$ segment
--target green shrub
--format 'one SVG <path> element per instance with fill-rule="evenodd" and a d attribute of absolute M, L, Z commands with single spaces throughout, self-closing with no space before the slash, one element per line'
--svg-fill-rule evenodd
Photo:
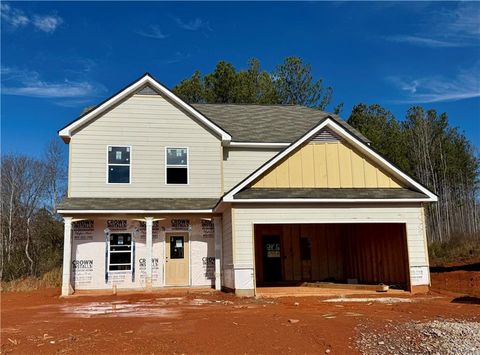
<path fill-rule="evenodd" d="M 62 283 L 62 269 L 61 267 L 57 267 L 47 272 L 42 276 L 42 280 L 45 284 L 46 287 L 61 287 Z"/>
<path fill-rule="evenodd" d="M 44 288 L 48 288 L 61 287 L 62 281 L 62 267 L 57 267 L 47 272 L 40 277 L 24 277 L 9 281 L 5 282 L 1 282 L 1 292 L 26 292 L 40 289 Z"/>
<path fill-rule="evenodd" d="M 430 264 L 433 266 L 446 263 L 453 263 L 457 262 L 460 263 L 467 262 L 470 260 L 474 262 L 480 258 L 480 236 L 474 236 L 468 237 L 462 236 L 457 236 L 446 242 L 433 242 L 428 245 L 429 250 Z"/>

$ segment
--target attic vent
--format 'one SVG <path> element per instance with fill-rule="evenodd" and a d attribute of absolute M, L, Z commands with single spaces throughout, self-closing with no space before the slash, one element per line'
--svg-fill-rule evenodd
<path fill-rule="evenodd" d="M 147 85 L 137 91 L 136 94 L 145 95 L 159 95 L 153 88 Z"/>
<path fill-rule="evenodd" d="M 331 130 L 327 128 L 325 128 L 315 135 L 311 140 L 312 142 L 323 143 L 339 142 L 341 139 L 336 133 Z"/>

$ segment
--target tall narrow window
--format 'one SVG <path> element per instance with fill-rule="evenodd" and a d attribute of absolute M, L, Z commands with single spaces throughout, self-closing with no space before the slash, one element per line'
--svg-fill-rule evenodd
<path fill-rule="evenodd" d="M 108 183 L 130 183 L 130 157 L 131 151 L 130 147 L 122 146 L 108 146 Z"/>
<path fill-rule="evenodd" d="M 109 263 L 109 271 L 132 270 L 132 237 L 130 233 L 112 233 L 110 236 Z"/>
<path fill-rule="evenodd" d="M 166 184 L 188 184 L 188 148 L 166 148 Z"/>

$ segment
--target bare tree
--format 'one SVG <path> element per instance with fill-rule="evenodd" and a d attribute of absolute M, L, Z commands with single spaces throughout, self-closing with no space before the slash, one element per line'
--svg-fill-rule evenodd
<path fill-rule="evenodd" d="M 44 159 L 46 167 L 47 181 L 47 191 L 51 202 L 50 203 L 51 212 L 55 214 L 59 202 L 64 197 L 67 181 L 66 177 L 67 175 L 67 164 L 63 145 L 58 138 L 54 138 L 46 146 L 44 154 Z"/>
<path fill-rule="evenodd" d="M 6 246 L 7 258 L 7 262 L 11 262 L 12 253 L 19 251 L 21 247 L 29 264 L 29 273 L 33 275 L 34 267 L 34 261 L 31 254 L 31 222 L 33 216 L 43 204 L 46 195 L 48 183 L 48 176 L 46 164 L 39 160 L 24 156 L 19 156 L 9 155 L 2 158 L 2 209 L 7 212 L 6 218 L 2 215 L 2 220 L 7 220 L 2 225 L 6 224 L 8 233 Z M 2 259 L 2 277 L 3 275 L 3 266 L 4 262 Z M 19 231 L 15 235 L 15 230 Z"/>

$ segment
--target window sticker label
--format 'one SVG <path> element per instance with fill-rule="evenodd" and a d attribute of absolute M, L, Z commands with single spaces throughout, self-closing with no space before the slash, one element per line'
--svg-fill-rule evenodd
<path fill-rule="evenodd" d="M 412 266 L 410 269 L 411 285 L 428 285 L 429 283 L 429 270 L 427 266 Z"/>
<path fill-rule="evenodd" d="M 280 244 L 278 243 L 268 243 L 269 244 L 266 244 L 267 255 L 266 253 L 267 258 L 279 258 L 281 257 L 280 252 Z"/>

